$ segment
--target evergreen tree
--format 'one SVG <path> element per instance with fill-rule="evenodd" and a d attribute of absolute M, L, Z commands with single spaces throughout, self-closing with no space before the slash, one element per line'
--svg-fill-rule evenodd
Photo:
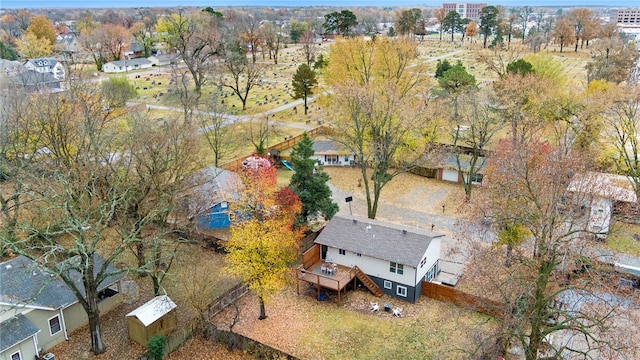
<path fill-rule="evenodd" d="M 320 214 L 327 220 L 332 218 L 338 210 L 338 205 L 332 201 L 331 197 L 332 193 L 327 184 L 329 177 L 322 169 L 315 166 L 316 162 L 312 157 L 314 154 L 313 145 L 313 141 L 305 132 L 301 141 L 295 145 L 291 154 L 291 159 L 295 172 L 291 180 L 290 187 L 299 197 L 302 203 L 302 209 L 295 223 L 299 225 L 306 223 L 309 217 L 314 217 Z"/>
<path fill-rule="evenodd" d="M 317 84 L 318 82 L 316 78 L 315 73 L 307 64 L 301 64 L 298 68 L 293 78 L 292 84 L 294 92 L 293 99 L 304 99 L 304 114 L 306 115 L 308 110 L 307 103 L 308 96 L 313 95 L 313 89 Z"/>
<path fill-rule="evenodd" d="M 15 50 L 10 44 L 6 44 L 0 41 L 0 58 L 9 60 L 14 61 L 12 60 L 17 60 L 18 56 Z"/>
<path fill-rule="evenodd" d="M 452 66 L 446 58 L 442 61 L 438 60 L 436 69 L 435 73 L 435 77 L 438 79 L 442 77 L 446 71 L 452 68 Z"/>

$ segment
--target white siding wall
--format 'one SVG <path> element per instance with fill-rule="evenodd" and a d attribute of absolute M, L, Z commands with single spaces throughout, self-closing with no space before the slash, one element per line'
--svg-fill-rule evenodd
<path fill-rule="evenodd" d="M 591 208 L 590 213 L 588 230 L 597 233 L 596 238 L 605 239 L 609 230 L 610 221 L 612 213 L 612 200 L 600 197 L 594 197 L 591 203 Z"/>
<path fill-rule="evenodd" d="M 357 266 L 364 272 L 369 275 L 378 277 L 413 287 L 416 283 L 415 282 L 416 277 L 414 268 L 404 265 L 403 274 L 401 275 L 390 272 L 390 261 L 382 260 L 365 256 L 357 256 L 357 254 L 347 250 L 345 255 L 339 255 L 339 249 L 330 247 L 329 246 L 326 257 L 326 261 L 330 262 L 334 262 L 340 265 L 351 267 Z M 417 280 L 421 280 L 420 276 Z"/>
<path fill-rule="evenodd" d="M 355 155 L 339 155 L 338 158 L 338 162 L 337 164 L 333 163 L 329 163 L 325 162 L 325 155 L 321 154 L 320 155 L 316 154 L 311 158 L 317 160 L 321 165 L 332 166 L 349 166 L 355 159 Z"/>
<path fill-rule="evenodd" d="M 440 257 L 441 243 L 441 238 L 436 238 L 431 240 L 431 242 L 427 250 L 421 259 L 427 258 L 425 264 L 421 267 L 419 266 L 417 270 L 417 277 L 418 283 L 422 279 L 430 268 L 438 261 Z"/>
<path fill-rule="evenodd" d="M 103 70 L 105 73 L 116 72 L 125 72 L 124 67 L 121 69 L 118 67 L 112 64 L 111 64 L 108 63 L 103 65 Z"/>

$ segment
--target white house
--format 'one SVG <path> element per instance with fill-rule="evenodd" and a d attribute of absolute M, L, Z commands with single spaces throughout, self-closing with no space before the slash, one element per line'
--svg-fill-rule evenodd
<path fill-rule="evenodd" d="M 55 79 L 59 80 L 63 80 L 65 77 L 65 70 L 63 65 L 54 58 L 39 58 L 35 59 L 24 60 L 23 65 L 29 70 L 33 70 L 40 73 L 47 74 L 51 74 Z"/>
<path fill-rule="evenodd" d="M 576 174 L 569 185 L 568 190 L 572 192 L 586 194 L 588 195 L 586 199 L 589 203 L 581 204 L 584 208 L 589 207 L 589 217 L 587 226 L 587 230 L 595 235 L 596 238 L 605 239 L 609 232 L 611 217 L 615 202 L 626 203 L 637 203 L 637 197 L 631 186 L 632 180 L 628 177 L 620 175 L 592 172 L 584 174 Z"/>
<path fill-rule="evenodd" d="M 423 281 L 431 281 L 436 277 L 439 271 L 438 263 L 440 258 L 441 238 L 445 235 L 364 218 L 354 217 L 349 218 L 336 215 L 327 224 L 315 241 L 320 247 L 320 258 L 326 262 L 349 268 L 357 267 L 363 272 L 386 294 L 414 303 L 421 296 L 421 286 Z"/>
<path fill-rule="evenodd" d="M 324 139 L 319 139 L 314 141 L 313 145 L 314 155 L 312 158 L 316 160 L 320 165 L 333 166 L 350 166 L 354 165 L 356 159 L 354 153 L 340 144 L 332 140 Z"/>
<path fill-rule="evenodd" d="M 25 257 L 19 256 L 0 264 L 0 359 L 20 360 L 25 359 L 34 359 L 36 355 L 68 339 L 69 333 L 87 323 L 86 313 L 69 287 L 59 278 Z M 98 288 L 100 300 L 98 305 L 101 313 L 105 313 L 120 303 L 121 298 L 119 285 L 122 274 L 106 278 Z M 102 258 L 96 255 L 96 272 L 103 262 Z M 109 271 L 116 271 L 114 267 L 108 266 Z M 77 285 L 82 289 L 82 283 Z"/>
<path fill-rule="evenodd" d="M 150 60 L 143 58 L 135 58 L 137 59 L 121 60 L 113 61 L 103 64 L 103 71 L 106 73 L 116 73 L 142 69 L 151 68 L 153 64 Z"/>

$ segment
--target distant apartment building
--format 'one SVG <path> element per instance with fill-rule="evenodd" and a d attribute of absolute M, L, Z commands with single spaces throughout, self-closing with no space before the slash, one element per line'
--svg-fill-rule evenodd
<path fill-rule="evenodd" d="M 481 9 L 488 5 L 485 3 L 443 3 L 443 7 L 448 14 L 451 11 L 457 11 L 462 18 L 468 18 L 474 20 L 479 20 Z"/>
<path fill-rule="evenodd" d="M 640 26 L 640 8 L 628 8 L 626 9 L 618 9 L 615 15 L 611 20 L 615 20 L 618 25 L 626 26 L 627 25 L 636 25 Z"/>

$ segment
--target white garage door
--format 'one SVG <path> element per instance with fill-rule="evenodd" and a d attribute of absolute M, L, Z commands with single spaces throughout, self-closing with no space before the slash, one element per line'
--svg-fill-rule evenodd
<path fill-rule="evenodd" d="M 446 170 L 446 168 L 443 172 L 442 179 L 446 181 L 456 182 L 457 184 L 458 180 L 458 171 L 454 170 Z"/>

